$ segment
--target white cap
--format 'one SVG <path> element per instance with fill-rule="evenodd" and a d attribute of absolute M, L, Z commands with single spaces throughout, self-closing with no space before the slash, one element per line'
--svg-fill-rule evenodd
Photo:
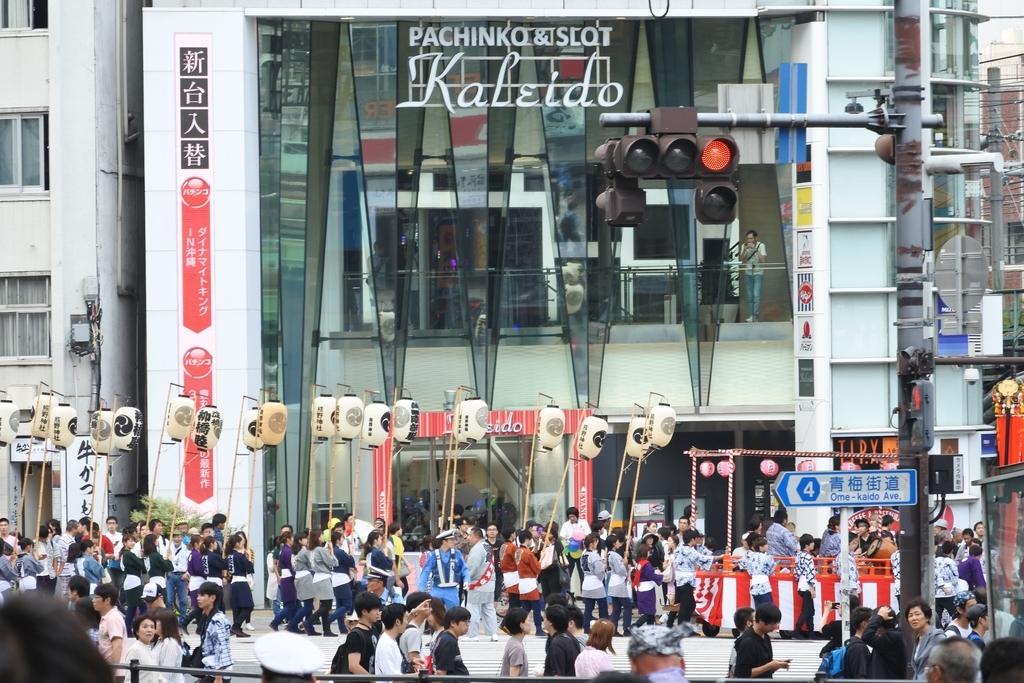
<path fill-rule="evenodd" d="M 434 540 L 438 541 L 442 541 L 454 538 L 455 533 L 455 529 L 449 529 L 438 533 Z"/>
<path fill-rule="evenodd" d="M 606 510 L 603 510 L 598 513 L 597 520 L 606 520 L 611 519 L 612 516 L 610 512 Z"/>
<path fill-rule="evenodd" d="M 371 566 L 366 574 L 367 580 L 374 579 L 386 582 L 391 577 L 390 573 L 380 568 Z"/>
<path fill-rule="evenodd" d="M 142 596 L 144 600 L 155 600 L 160 594 L 159 586 L 152 580 L 144 586 Z"/>
<path fill-rule="evenodd" d="M 282 675 L 310 677 L 324 666 L 324 655 L 319 648 L 306 638 L 287 632 L 274 632 L 256 639 L 253 650 L 255 657 L 264 669 Z"/>

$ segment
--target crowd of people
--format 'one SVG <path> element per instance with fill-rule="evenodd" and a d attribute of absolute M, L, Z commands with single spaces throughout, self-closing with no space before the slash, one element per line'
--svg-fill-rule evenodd
<path fill-rule="evenodd" d="M 859 606 L 858 558 L 888 559 L 899 585 L 899 548 L 890 517 L 859 518 L 847 539 L 850 560 L 836 571 L 849 577 L 851 638 L 844 644 L 838 619 L 815 631 L 814 600 L 821 566 L 817 558 L 839 556 L 844 538 L 834 517 L 820 538 L 796 534 L 784 509 L 765 520 L 755 516 L 736 549 L 721 551 L 692 524 L 697 512 L 689 507 L 675 525 L 646 524 L 638 538 L 631 538 L 620 525 L 609 529 L 611 514 L 603 510 L 591 524 L 569 507 L 565 522 L 548 529 L 531 520 L 521 529 L 503 528 L 468 517 L 457 517 L 450 528 L 422 540 L 418 566 L 410 564 L 400 524 L 378 519 L 365 539 L 358 537 L 353 516 L 331 520 L 325 529 L 298 530 L 283 525 L 266 557 L 267 599 L 273 606 L 271 628 L 309 637 L 346 635 L 330 665 L 331 673 L 398 675 L 420 671 L 468 675 L 459 647 L 460 640 L 499 640 L 499 632 L 508 635 L 500 672 L 509 676 L 548 675 L 592 677 L 611 669 L 612 638 L 642 633 L 658 624 L 689 630 L 696 611 L 697 572 L 713 569 L 729 553 L 734 570 L 749 573 L 751 604 L 734 614 L 736 641 L 729 673 L 738 677 L 768 677 L 789 663 L 772 657 L 770 636 L 782 621 L 769 578 L 781 570 L 795 578 L 802 609 L 794 630 L 782 637 L 827 639 L 822 655 L 823 670 L 850 678 L 901 678 L 909 662 L 918 680 L 928 680 L 936 658 L 961 656 L 961 640 L 980 654 L 991 641 L 984 583 L 984 526 L 950 532 L 942 519 L 935 528 L 935 601 L 913 600 L 903 621 L 918 634 L 913 653 L 905 652 L 898 615 L 887 605 L 873 611 Z M 0 535 L 6 558 L 0 561 L 0 599 L 10 600 L 13 593 L 53 594 L 68 605 L 107 663 L 137 661 L 173 667 L 185 663 L 215 672 L 232 668 L 230 638 L 250 638 L 256 563 L 244 532 L 226 533 L 226 517 L 217 515 L 197 529 L 180 520 L 169 532 L 158 518 L 119 529 L 116 518 L 107 519 L 105 533 L 88 518 L 63 524 L 51 519 L 33 540 L 13 534 L 8 520 L 0 518 Z M 532 633 L 546 639 L 546 661 L 531 670 L 522 641 Z M 202 644 L 193 653 L 183 640 L 193 622 Z"/>

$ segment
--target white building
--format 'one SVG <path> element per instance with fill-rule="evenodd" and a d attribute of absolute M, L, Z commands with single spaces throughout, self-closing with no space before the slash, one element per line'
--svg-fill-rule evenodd
<path fill-rule="evenodd" d="M 98 463 L 102 482 L 105 458 L 97 461 L 81 438 L 67 451 L 47 453 L 40 447 L 28 449 L 29 410 L 41 381 L 60 394 L 77 410 L 80 434 L 88 434 L 89 414 L 103 400 L 107 406 L 143 403 L 146 383 L 142 350 L 146 331 L 143 321 L 145 286 L 142 233 L 143 137 L 141 61 L 142 0 L 51 2 L 44 0 L 11 0 L 0 4 L 0 235 L 0 384 L 21 409 L 23 439 L 0 451 L 0 515 L 15 519 L 20 507 L 29 449 L 32 453 L 26 487 L 24 531 L 34 537 L 40 518 L 79 519 L 95 505 L 105 517 L 102 491 L 93 499 L 91 486 Z M 114 461 L 109 509 L 127 524 L 129 506 L 138 496 L 137 457 L 145 457 L 143 447 Z"/>

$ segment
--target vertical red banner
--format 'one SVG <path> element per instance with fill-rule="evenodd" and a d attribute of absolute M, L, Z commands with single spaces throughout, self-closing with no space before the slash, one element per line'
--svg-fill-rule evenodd
<path fill-rule="evenodd" d="M 215 333 L 213 279 L 212 160 L 211 156 L 212 126 L 211 86 L 213 81 L 210 59 L 212 40 L 211 34 L 176 34 L 174 48 L 177 94 L 174 101 L 176 128 L 176 177 L 179 189 L 177 242 L 179 323 L 177 343 L 181 361 L 180 371 L 185 393 L 193 397 L 198 409 L 214 403 L 215 365 Z M 214 451 L 199 451 L 190 439 L 185 441 L 182 462 L 183 493 L 186 503 L 207 507 L 216 498 Z"/>
<path fill-rule="evenodd" d="M 392 456 L 391 439 L 372 451 L 373 496 L 373 513 L 375 518 L 380 516 L 390 524 L 392 516 Z"/>

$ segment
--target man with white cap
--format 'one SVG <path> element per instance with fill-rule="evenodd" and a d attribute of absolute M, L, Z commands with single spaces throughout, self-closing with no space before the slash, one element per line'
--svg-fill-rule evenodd
<path fill-rule="evenodd" d="M 323 667 L 325 658 L 320 649 L 309 640 L 297 635 L 285 632 L 275 632 L 261 637 L 255 642 L 253 650 L 255 656 L 262 668 L 262 683 L 310 683 L 314 680 L 312 675 Z"/>
<path fill-rule="evenodd" d="M 438 534 L 435 539 L 438 546 L 432 553 L 427 554 L 425 564 L 418 578 L 418 590 L 426 592 L 428 582 L 432 579 L 430 594 L 444 601 L 447 610 L 459 605 L 459 594 L 458 589 L 460 582 L 468 585 L 470 581 L 469 571 L 461 553 L 455 549 L 455 530 L 448 530 Z"/>
<path fill-rule="evenodd" d="M 142 597 L 146 604 L 148 613 L 156 609 L 166 608 L 163 591 L 160 586 L 157 577 L 153 577 L 144 587 Z"/>
<path fill-rule="evenodd" d="M 685 664 L 681 642 L 683 638 L 691 634 L 692 630 L 688 624 L 681 624 L 673 629 L 657 625 L 650 625 L 633 628 L 627 652 L 632 673 L 645 677 L 652 683 L 687 683 L 684 670 Z"/>

